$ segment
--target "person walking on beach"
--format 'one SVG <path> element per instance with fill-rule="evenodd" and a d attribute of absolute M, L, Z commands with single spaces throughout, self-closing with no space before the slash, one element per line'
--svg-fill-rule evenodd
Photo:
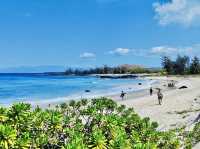
<path fill-rule="evenodd" d="M 150 96 L 152 96 L 153 92 L 152 86 L 150 89 Z"/>
<path fill-rule="evenodd" d="M 126 93 L 123 91 L 122 91 L 120 96 L 122 99 L 123 101 L 124 99 L 124 97 Z"/>
<path fill-rule="evenodd" d="M 162 103 L 163 95 L 161 92 L 161 89 L 158 89 L 158 93 L 157 93 L 159 105 L 163 104 Z"/>

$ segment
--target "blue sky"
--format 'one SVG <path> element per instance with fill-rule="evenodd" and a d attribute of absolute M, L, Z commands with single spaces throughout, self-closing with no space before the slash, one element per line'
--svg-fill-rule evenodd
<path fill-rule="evenodd" d="M 160 66 L 160 56 L 165 55 L 169 55 L 173 57 L 178 54 L 200 55 L 200 20 L 200 0 L 173 0 L 169 1 L 165 0 L 48 0 L 44 1 L 38 0 L 1 0 L 0 5 L 0 68 L 26 66 L 54 65 L 76 67 L 100 66 L 104 64 L 112 65 L 125 64 L 141 64 L 147 66 Z"/>

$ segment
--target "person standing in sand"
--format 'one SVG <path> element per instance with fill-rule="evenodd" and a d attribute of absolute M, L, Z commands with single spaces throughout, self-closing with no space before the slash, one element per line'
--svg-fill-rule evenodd
<path fill-rule="evenodd" d="M 152 86 L 150 89 L 150 96 L 152 96 L 153 92 Z"/>
<path fill-rule="evenodd" d="M 123 91 L 122 91 L 120 96 L 122 99 L 123 101 L 124 99 L 124 97 L 126 93 Z"/>
<path fill-rule="evenodd" d="M 163 95 L 161 92 L 161 89 L 159 87 L 158 92 L 159 93 L 157 93 L 159 105 L 163 104 L 162 103 Z"/>

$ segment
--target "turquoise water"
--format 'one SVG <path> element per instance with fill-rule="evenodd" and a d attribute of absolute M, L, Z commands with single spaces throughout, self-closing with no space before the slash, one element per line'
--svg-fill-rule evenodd
<path fill-rule="evenodd" d="M 0 74 L 0 104 L 6 104 L 15 102 L 26 101 L 51 100 L 55 100 L 59 98 L 67 98 L 71 99 L 88 97 L 106 95 L 116 94 L 121 92 L 121 90 L 128 91 L 136 91 L 143 88 L 137 88 L 139 81 L 146 85 L 150 83 L 150 80 L 138 79 L 101 79 L 96 77 L 62 76 L 50 76 L 42 74 Z M 127 85 L 134 86 L 130 88 L 125 87 Z M 86 93 L 85 90 L 90 90 L 90 93 Z"/>

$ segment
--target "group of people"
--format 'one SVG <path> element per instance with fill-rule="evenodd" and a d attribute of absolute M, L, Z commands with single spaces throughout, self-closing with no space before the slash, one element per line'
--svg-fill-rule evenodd
<path fill-rule="evenodd" d="M 175 84 L 173 80 L 169 83 L 168 82 L 168 87 L 172 87 L 171 88 L 175 87 Z"/>
<path fill-rule="evenodd" d="M 160 88 L 157 88 L 158 91 L 157 92 L 158 102 L 160 106 L 162 103 L 163 95 Z M 120 96 L 123 101 L 126 94 L 124 91 L 122 91 Z M 153 94 L 153 88 L 151 87 L 149 91 L 151 97 Z"/>

